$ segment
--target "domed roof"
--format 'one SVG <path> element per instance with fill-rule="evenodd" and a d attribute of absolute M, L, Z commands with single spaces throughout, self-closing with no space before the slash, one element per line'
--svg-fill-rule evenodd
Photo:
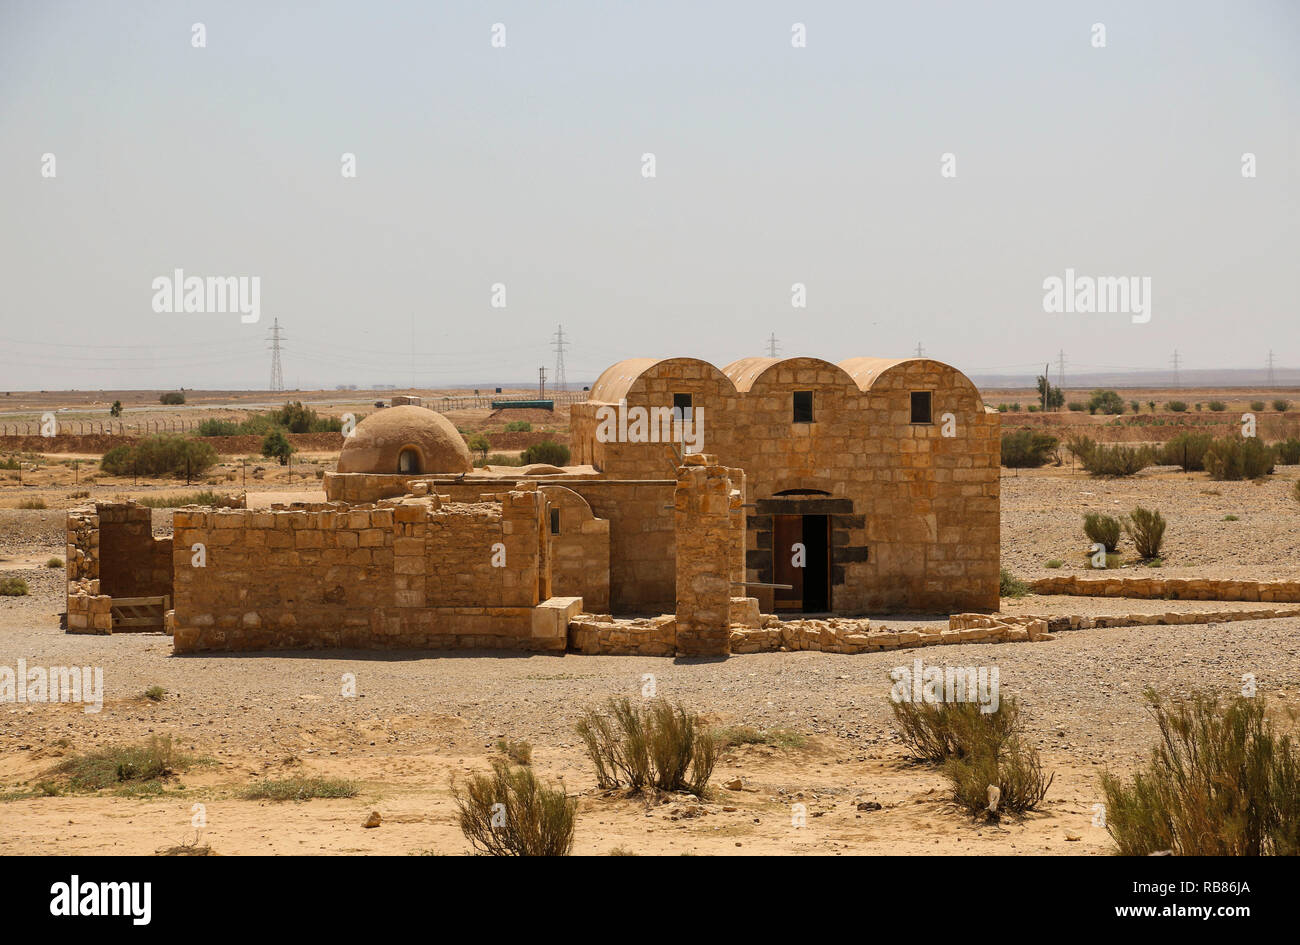
<path fill-rule="evenodd" d="M 337 466 L 338 473 L 426 474 L 471 472 L 474 467 L 469 449 L 454 425 L 441 414 L 420 406 L 404 405 L 380 410 L 362 420 L 345 440 Z"/>

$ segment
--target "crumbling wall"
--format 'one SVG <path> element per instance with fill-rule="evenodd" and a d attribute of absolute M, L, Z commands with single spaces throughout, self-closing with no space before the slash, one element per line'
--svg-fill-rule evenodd
<path fill-rule="evenodd" d="M 569 488 L 556 485 L 541 485 L 541 490 L 550 504 L 548 527 L 551 545 L 553 594 L 581 597 L 587 610 L 592 613 L 608 613 L 610 608 L 610 521 L 596 517 L 586 500 Z"/>
<path fill-rule="evenodd" d="M 550 571 L 544 523 L 548 504 L 536 487 L 526 485 L 481 503 L 444 503 L 438 495 L 385 501 L 376 505 L 304 504 L 268 510 L 178 510 L 175 514 L 175 571 L 174 652 L 333 647 L 563 649 L 564 639 L 544 620 L 534 632 L 534 610 L 550 597 Z"/>
<path fill-rule="evenodd" d="M 676 547 L 676 653 L 686 656 L 726 656 L 729 652 L 732 586 L 737 574 L 736 531 L 743 537 L 742 491 L 733 487 L 726 468 L 716 464 L 714 457 L 704 454 L 685 456 L 684 466 L 679 467 L 675 499 Z"/>
<path fill-rule="evenodd" d="M 115 629 L 111 616 L 113 598 L 163 597 L 170 601 L 173 593 L 172 538 L 152 535 L 152 509 L 129 503 L 97 503 L 94 507 L 70 510 L 66 519 L 67 630 L 78 633 L 111 633 Z"/>

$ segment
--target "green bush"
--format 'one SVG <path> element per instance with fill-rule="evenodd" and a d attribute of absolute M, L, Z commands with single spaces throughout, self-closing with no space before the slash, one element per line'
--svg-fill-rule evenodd
<path fill-rule="evenodd" d="M 1005 569 L 1000 569 L 1000 596 L 1018 598 L 1026 596 L 1030 591 L 1029 585 Z"/>
<path fill-rule="evenodd" d="M 1035 468 L 1043 466 L 1055 454 L 1059 442 L 1056 437 L 1026 429 L 1002 434 L 1001 442 L 1001 465 L 1008 468 Z"/>
<path fill-rule="evenodd" d="M 1083 531 L 1090 542 L 1102 544 L 1108 553 L 1116 551 L 1122 528 L 1122 524 L 1119 519 L 1102 513 L 1090 512 L 1084 515 Z"/>
<path fill-rule="evenodd" d="M 1300 464 L 1300 438 L 1292 437 L 1286 440 L 1273 444 L 1273 448 L 1276 452 L 1277 462 L 1284 465 L 1295 465 Z"/>
<path fill-rule="evenodd" d="M 1100 413 L 1110 415 L 1118 415 L 1124 413 L 1124 403 L 1121 397 L 1113 390 L 1094 390 L 1088 404 L 1088 411 L 1093 414 Z"/>
<path fill-rule="evenodd" d="M 1167 402 L 1165 406 L 1168 411 L 1179 413 L 1188 411 L 1188 404 L 1184 401 L 1173 401 Z"/>
<path fill-rule="evenodd" d="M 239 424 L 234 421 L 215 419 L 206 419 L 201 422 L 196 430 L 196 435 L 205 437 L 220 436 L 234 436 L 240 433 Z"/>
<path fill-rule="evenodd" d="M 627 697 L 608 700 L 603 711 L 588 708 L 575 727 L 595 768 L 598 785 L 602 788 L 615 788 L 625 783 L 635 792 L 651 787 L 668 792 L 681 791 L 703 795 L 717 759 L 717 743 L 696 714 L 658 699 L 637 706 Z"/>
<path fill-rule="evenodd" d="M 521 465 L 541 463 L 559 467 L 565 466 L 570 460 L 570 450 L 568 446 L 550 440 L 546 440 L 526 448 L 521 455 Z"/>
<path fill-rule="evenodd" d="M 1132 475 L 1151 465 L 1155 457 L 1150 447 L 1097 443 L 1086 437 L 1072 437 L 1068 444 L 1084 469 L 1094 476 L 1119 477 Z"/>
<path fill-rule="evenodd" d="M 503 759 L 494 759 L 491 776 L 475 775 L 470 777 L 463 792 L 454 785 L 452 793 L 458 809 L 459 826 L 476 851 L 493 856 L 561 856 L 569 854 L 573 846 L 577 799 L 569 799 L 563 789 L 545 787 L 527 767 L 512 769 Z"/>
<path fill-rule="evenodd" d="M 1100 778 L 1106 804 L 1106 826 L 1122 855 L 1143 856 L 1165 851 L 1186 856 L 1300 855 L 1300 751 L 1289 735 L 1277 733 L 1267 717 L 1265 698 L 1236 696 L 1224 705 L 1214 694 L 1200 693 L 1168 703 L 1151 690 L 1145 694 L 1160 735 L 1147 767 L 1127 782 L 1107 772 Z"/>
<path fill-rule="evenodd" d="M 528 432 L 532 430 L 531 422 L 519 420 L 513 421 L 507 423 L 504 428 L 506 432 Z"/>
<path fill-rule="evenodd" d="M 1001 736 L 1010 735 L 1018 726 L 1019 707 L 1014 699 L 1000 700 L 997 712 L 982 713 L 977 702 L 920 701 L 890 698 L 890 706 L 899 734 L 911 758 L 932 763 L 939 763 L 969 754 L 977 740 L 978 730 L 992 728 Z"/>
<path fill-rule="evenodd" d="M 1266 406 L 1265 401 L 1252 401 L 1249 408 L 1256 413 L 1264 411 Z"/>
<path fill-rule="evenodd" d="M 1089 408 L 1084 402 L 1073 401 L 1067 404 L 1068 411 L 1077 412 L 1086 412 Z"/>
<path fill-rule="evenodd" d="M 29 588 L 26 582 L 23 578 L 15 577 L 0 577 L 0 596 L 27 596 L 29 593 Z"/>
<path fill-rule="evenodd" d="M 1124 530 L 1134 544 L 1141 559 L 1147 561 L 1158 558 L 1166 527 L 1166 522 L 1158 511 L 1145 509 L 1139 506 L 1134 508 L 1130 514 L 1124 518 Z"/>
<path fill-rule="evenodd" d="M 185 403 L 186 399 L 183 392 L 168 392 L 160 395 L 159 400 L 161 404 L 168 405 L 181 405 Z"/>
<path fill-rule="evenodd" d="M 1214 441 L 1206 451 L 1204 465 L 1213 480 L 1227 480 L 1257 479 L 1272 473 L 1276 459 L 1273 449 L 1265 445 L 1256 437 L 1244 437 L 1230 436 Z"/>
<path fill-rule="evenodd" d="M 1178 465 L 1186 472 L 1203 470 L 1205 453 L 1213 441 L 1211 434 L 1201 433 L 1182 432 L 1163 444 L 1159 449 L 1158 458 L 1159 465 Z"/>
<path fill-rule="evenodd" d="M 1276 412 L 1283 413 L 1290 409 L 1290 402 L 1284 399 L 1277 399 L 1272 402 L 1272 407 Z"/>
<path fill-rule="evenodd" d="M 1226 408 L 1226 403 L 1216 400 L 1211 400 L 1208 404 L 1209 409 L 1214 412 L 1223 412 Z"/>
<path fill-rule="evenodd" d="M 262 442 L 261 455 L 265 457 L 277 459 L 281 465 L 287 465 L 290 458 L 296 451 L 282 431 L 277 429 L 267 434 Z"/>
<path fill-rule="evenodd" d="M 473 453 L 478 453 L 481 461 L 480 465 L 486 462 L 486 457 L 491 445 L 487 437 L 480 433 L 474 433 L 467 439 L 467 447 Z"/>
<path fill-rule="evenodd" d="M 212 446 L 201 441 L 171 434 L 154 434 L 131 446 L 114 447 L 104 454 L 100 463 L 102 471 L 112 476 L 130 476 L 137 475 L 155 477 L 172 475 L 177 477 L 202 475 L 217 462 L 217 455 Z"/>

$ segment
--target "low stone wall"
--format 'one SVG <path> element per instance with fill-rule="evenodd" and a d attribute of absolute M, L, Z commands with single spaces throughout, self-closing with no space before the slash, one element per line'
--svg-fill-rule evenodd
<path fill-rule="evenodd" d="M 1045 622 L 1049 633 L 1055 633 L 1072 630 L 1167 625 L 1188 625 L 1300 617 L 1300 607 L 1221 611 L 1199 611 L 1176 613 L 1087 616 L 1071 615 L 1066 616 L 1010 617 L 989 618 L 982 615 L 967 614 L 953 616 L 950 621 L 970 619 L 975 626 L 974 621 L 991 619 L 1008 620 L 1019 620 L 1030 619 Z"/>
<path fill-rule="evenodd" d="M 568 624 L 568 647 L 570 651 L 590 655 L 620 655 L 673 656 L 676 652 L 676 619 L 673 615 L 627 620 L 617 620 L 607 615 L 582 615 Z"/>
<path fill-rule="evenodd" d="M 1037 594 L 1133 598 L 1142 599 L 1243 601 L 1300 603 L 1300 582 L 1263 582 L 1199 579 L 1129 578 L 1110 577 L 1084 578 L 1072 576 L 1054 576 L 1033 581 L 1030 588 Z"/>
<path fill-rule="evenodd" d="M 945 630 L 905 630 L 873 629 L 868 620 L 819 621 L 815 620 L 784 622 L 772 618 L 762 629 L 732 629 L 731 634 L 732 653 L 746 653 L 780 651 L 816 651 L 848 654 L 964 643 L 1033 642 L 1052 639 L 1042 621 L 1006 622 L 991 619 L 987 626 L 951 627 Z"/>

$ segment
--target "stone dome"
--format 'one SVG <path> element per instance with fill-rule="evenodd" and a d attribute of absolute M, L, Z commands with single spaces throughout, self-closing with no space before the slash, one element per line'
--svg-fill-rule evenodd
<path fill-rule="evenodd" d="M 464 473 L 473 470 L 471 454 L 462 437 L 453 424 L 439 413 L 420 406 L 404 405 L 382 409 L 364 418 L 344 441 L 337 467 L 339 473 L 407 474 Z"/>

